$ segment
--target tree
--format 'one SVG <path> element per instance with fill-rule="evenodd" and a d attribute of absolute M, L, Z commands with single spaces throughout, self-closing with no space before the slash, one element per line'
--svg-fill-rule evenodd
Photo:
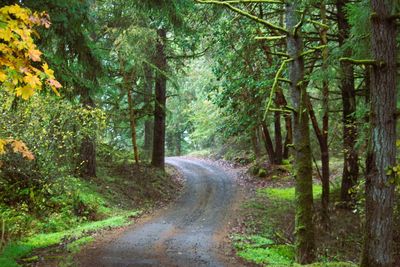
<path fill-rule="evenodd" d="M 39 91 L 43 88 L 43 83 L 54 91 L 59 96 L 58 90 L 62 85 L 55 79 L 53 70 L 49 68 L 48 64 L 41 58 L 42 52 L 38 50 L 32 37 L 33 33 L 37 34 L 34 28 L 36 26 L 50 27 L 50 22 L 47 14 L 34 12 L 16 5 L 5 6 L 0 9 L 0 22 L 2 26 L 0 29 L 0 38 L 2 41 L 0 45 L 2 52 L 0 55 L 0 86 L 10 94 L 10 96 L 15 95 L 25 100 L 31 98 L 35 92 Z M 0 154 L 5 153 L 6 144 L 10 144 L 14 152 L 19 152 L 27 159 L 33 160 L 35 158 L 23 142 L 9 138 L 7 139 L 0 139 Z"/>
<path fill-rule="evenodd" d="M 155 86 L 155 97 L 154 120 L 153 145 L 152 160 L 151 162 L 153 166 L 163 169 L 165 162 L 165 131 L 166 101 L 167 79 L 165 75 L 167 68 L 167 64 L 165 48 L 167 39 L 166 36 L 166 28 L 162 28 L 157 30 L 157 34 L 158 36 L 156 48 L 157 53 L 156 64 L 158 71 L 156 75 Z"/>
<path fill-rule="evenodd" d="M 358 164 L 358 154 L 355 147 L 357 138 L 357 128 L 355 115 L 356 109 L 356 96 L 354 82 L 354 67 L 350 62 L 342 61 L 340 63 L 340 85 L 343 107 L 343 157 L 344 157 L 343 172 L 341 188 L 341 200 L 349 203 L 351 195 L 350 191 L 357 181 L 359 169 Z M 344 9 L 346 5 L 350 1 L 344 0 L 336 0 L 338 30 L 339 30 L 338 38 L 339 42 L 339 46 L 343 47 L 348 39 L 349 38 L 350 26 L 345 14 Z M 351 57 L 351 49 L 346 47 L 343 56 L 346 57 Z"/>
<path fill-rule="evenodd" d="M 395 11 L 398 4 L 397 0 L 371 0 L 372 11 L 371 20 L 372 29 L 371 40 L 373 58 L 372 62 L 371 89 L 370 95 L 371 103 L 371 111 L 370 115 L 371 131 L 370 136 L 371 142 L 367 157 L 366 196 L 366 214 L 365 237 L 361 263 L 362 267 L 377 267 L 392 266 L 392 239 L 394 191 L 394 172 L 390 171 L 396 163 L 396 122 L 397 112 L 396 108 L 397 72 L 396 61 L 397 57 L 396 26 L 396 16 Z"/>

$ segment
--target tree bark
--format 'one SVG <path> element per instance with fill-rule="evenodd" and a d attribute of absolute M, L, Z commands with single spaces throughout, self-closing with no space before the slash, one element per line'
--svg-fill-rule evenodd
<path fill-rule="evenodd" d="M 130 120 L 131 133 L 131 137 L 134 155 L 134 159 L 136 164 L 140 163 L 139 162 L 139 155 L 137 143 L 136 130 L 136 118 L 133 100 L 132 99 L 132 94 L 130 86 L 127 86 L 126 88 L 127 90 L 128 104 Z"/>
<path fill-rule="evenodd" d="M 340 61 L 341 75 L 340 85 L 343 107 L 343 153 L 344 161 L 341 188 L 341 200 L 348 203 L 351 199 L 351 195 L 350 191 L 357 181 L 359 171 L 358 158 L 358 154 L 355 148 L 356 140 L 357 142 L 357 130 L 355 114 L 356 108 L 356 96 L 354 82 L 354 71 L 353 66 L 351 63 L 344 61 Z M 343 46 L 349 35 L 350 26 L 345 16 L 344 6 L 351 1 L 347 0 L 336 0 L 337 14 L 337 18 L 339 33 L 339 45 Z M 351 50 L 347 49 L 344 53 L 345 57 L 351 57 Z"/>
<path fill-rule="evenodd" d="M 319 126 L 312 104 L 308 96 L 307 97 L 307 107 L 311 120 L 313 128 L 319 144 L 321 155 L 322 175 L 321 179 L 322 185 L 321 203 L 322 207 L 322 218 L 324 222 L 328 222 L 329 218 L 328 208 L 329 202 L 329 196 L 330 188 L 329 179 L 330 175 L 329 166 L 329 158 L 328 135 L 328 110 L 324 108 L 323 123 L 322 132 Z"/>
<path fill-rule="evenodd" d="M 306 88 L 302 82 L 304 79 L 304 60 L 301 54 L 303 50 L 303 41 L 300 35 L 300 29 L 296 29 L 299 19 L 299 0 L 293 0 L 286 3 L 286 27 L 288 31 L 287 38 L 287 50 L 289 55 L 292 60 L 289 64 L 289 75 L 292 104 L 295 111 L 293 113 L 294 145 L 294 156 L 295 158 L 294 169 L 296 184 L 295 188 L 296 202 L 295 233 L 296 243 L 296 261 L 301 264 L 311 263 L 315 258 L 315 243 L 313 217 L 313 200 L 312 177 L 312 164 L 309 125 L 309 119 L 306 102 Z"/>
<path fill-rule="evenodd" d="M 150 159 L 151 155 L 152 146 L 153 140 L 153 118 L 147 117 L 144 123 L 144 146 L 143 148 L 146 159 Z M 145 92 L 144 99 L 146 106 L 151 107 L 152 107 L 151 100 L 152 100 L 153 90 L 153 78 L 151 68 L 145 64 L 144 68 L 145 76 Z"/>
<path fill-rule="evenodd" d="M 157 53 L 156 65 L 158 69 L 157 72 L 155 86 L 155 97 L 154 120 L 154 130 L 153 143 L 152 162 L 152 166 L 159 168 L 164 169 L 165 161 L 165 137 L 166 97 L 166 85 L 167 79 L 165 75 L 167 68 L 167 61 L 165 53 L 166 37 L 166 29 L 162 28 L 162 29 L 157 30 L 158 38 L 156 47 Z"/>
<path fill-rule="evenodd" d="M 293 141 L 292 120 L 290 115 L 289 114 L 285 114 L 284 117 L 285 117 L 285 121 L 286 135 L 284 144 L 283 157 L 284 159 L 288 159 L 289 157 L 289 147 L 292 145 Z"/>
<path fill-rule="evenodd" d="M 371 142 L 367 158 L 366 195 L 366 214 L 365 237 L 361 263 L 361 267 L 388 267 L 393 265 L 392 245 L 394 190 L 394 183 L 390 181 L 396 176 L 387 174 L 388 169 L 396 165 L 396 94 L 397 76 L 396 61 L 397 57 L 396 40 L 396 21 L 393 17 L 397 0 L 371 0 L 372 10 L 371 22 L 372 28 L 371 42 L 373 59 L 377 62 L 372 68 L 371 83 L 371 110 L 370 117 L 371 129 L 370 138 Z"/>
<path fill-rule="evenodd" d="M 274 121 L 275 141 L 275 161 L 274 163 L 279 165 L 282 164 L 283 154 L 282 136 L 281 129 L 281 116 L 280 112 L 275 112 L 274 115 Z"/>
<path fill-rule="evenodd" d="M 330 187 L 329 154 L 328 141 L 329 119 L 329 84 L 328 79 L 324 76 L 322 83 L 322 108 L 323 112 L 322 119 L 322 128 L 320 127 L 312 105 L 310 97 L 307 94 L 307 106 L 313 128 L 319 144 L 321 155 L 322 175 L 321 180 L 322 184 L 321 205 L 322 206 L 321 213 L 322 220 L 327 227 L 329 220 L 329 197 Z M 328 48 L 324 48 L 322 51 L 322 68 L 325 72 L 325 75 L 328 69 Z M 321 27 L 320 34 L 320 45 L 327 45 L 327 30 L 325 27 Z M 320 11 L 322 23 L 326 24 L 326 16 L 325 3 L 324 0 L 321 4 Z"/>
<path fill-rule="evenodd" d="M 258 141 L 257 127 L 254 127 L 251 131 L 251 140 L 253 148 L 254 154 L 255 154 L 255 158 L 258 159 L 260 158 L 261 153 Z"/>
<path fill-rule="evenodd" d="M 268 128 L 265 122 L 263 122 L 261 123 L 262 129 L 263 137 L 267 154 L 270 162 L 272 164 L 276 163 L 275 162 L 275 154 L 272 141 L 271 136 L 269 132 Z"/>

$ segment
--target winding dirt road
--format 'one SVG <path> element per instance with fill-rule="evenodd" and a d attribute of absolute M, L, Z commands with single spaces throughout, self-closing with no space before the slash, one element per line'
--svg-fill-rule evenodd
<path fill-rule="evenodd" d="M 151 219 L 130 228 L 118 237 L 102 247 L 97 249 L 96 256 L 87 257 L 80 262 L 79 266 L 190 266 L 237 266 L 234 260 L 226 258 L 223 243 L 223 239 L 237 195 L 236 181 L 220 167 L 203 161 L 176 157 L 167 159 L 167 163 L 177 167 L 183 174 L 186 179 L 186 183 L 183 194 L 174 204 Z"/>

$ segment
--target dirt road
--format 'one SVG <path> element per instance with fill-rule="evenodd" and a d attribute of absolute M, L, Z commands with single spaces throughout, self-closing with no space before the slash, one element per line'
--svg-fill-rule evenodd
<path fill-rule="evenodd" d="M 183 174 L 187 181 L 182 195 L 174 204 L 151 219 L 127 230 L 116 239 L 98 249 L 92 256 L 88 255 L 80 262 L 79 266 L 208 266 L 233 266 L 237 265 L 233 259 L 229 260 L 224 255 L 223 237 L 230 219 L 237 192 L 236 184 L 233 178 L 218 166 L 199 160 L 183 158 L 168 158 L 167 163 L 177 167 Z"/>

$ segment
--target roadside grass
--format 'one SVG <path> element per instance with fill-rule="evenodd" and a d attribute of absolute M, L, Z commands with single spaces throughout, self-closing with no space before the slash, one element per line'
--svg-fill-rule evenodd
<path fill-rule="evenodd" d="M 237 255 L 246 261 L 254 263 L 263 266 L 283 267 L 296 266 L 301 266 L 295 263 L 294 238 L 295 196 L 295 190 L 293 186 L 274 188 L 273 187 L 257 188 L 255 197 L 244 204 L 242 208 L 244 218 L 242 224 L 242 229 L 231 237 L 234 246 L 236 250 Z M 330 248 L 323 247 L 324 251 L 317 251 L 318 255 L 318 262 L 307 266 L 314 267 L 344 267 L 357 266 L 347 258 L 340 254 L 333 256 L 328 254 L 332 253 L 335 248 L 329 247 Z M 320 197 L 322 190 L 321 185 L 313 184 L 313 196 L 316 203 Z M 279 184 L 276 177 L 271 182 Z M 321 230 L 317 225 L 317 236 Z M 332 218 L 333 222 L 337 218 Z"/>
<path fill-rule="evenodd" d="M 7 266 L 11 267 L 18 266 L 17 260 L 29 255 L 34 250 L 59 244 L 63 242 L 63 240 L 76 240 L 67 245 L 68 251 L 74 253 L 79 251 L 80 246 L 90 241 L 90 234 L 94 231 L 109 228 L 107 229 L 114 228 L 126 225 L 130 223 L 129 219 L 140 214 L 140 211 L 126 212 L 123 214 L 111 217 L 104 220 L 85 223 L 72 229 L 53 233 L 39 234 L 29 237 L 20 241 L 11 242 L 5 247 L 0 256 L 0 266 Z"/>

